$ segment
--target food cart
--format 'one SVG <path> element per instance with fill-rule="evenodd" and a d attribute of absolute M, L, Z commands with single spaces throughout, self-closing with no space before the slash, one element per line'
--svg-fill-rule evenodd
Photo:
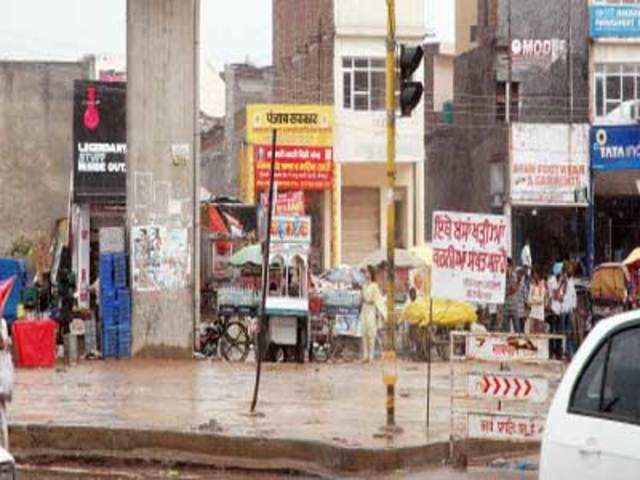
<path fill-rule="evenodd" d="M 301 363 L 305 361 L 306 353 L 309 348 L 310 323 L 309 302 L 309 255 L 311 235 L 311 221 L 310 217 L 294 216 L 278 216 L 273 219 L 271 227 L 272 243 L 270 248 L 266 303 L 265 307 L 266 319 L 263 341 L 263 361 L 295 361 Z"/>

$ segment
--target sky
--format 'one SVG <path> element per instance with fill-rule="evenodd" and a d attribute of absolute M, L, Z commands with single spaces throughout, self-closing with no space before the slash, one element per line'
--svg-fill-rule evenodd
<path fill-rule="evenodd" d="M 108 53 L 126 53 L 126 0 L 0 0 L 2 14 L 0 18 L 0 59 L 43 60 L 78 60 L 83 54 Z M 201 42 L 203 59 L 218 70 L 226 63 L 242 62 L 247 59 L 258 65 L 265 65 L 271 62 L 271 0 L 202 0 Z M 426 0 L 427 25 L 432 27 L 447 40 L 453 33 L 453 0 Z"/>

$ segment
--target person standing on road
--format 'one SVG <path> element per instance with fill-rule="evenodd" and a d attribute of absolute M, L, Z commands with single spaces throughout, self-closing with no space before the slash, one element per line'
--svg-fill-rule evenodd
<path fill-rule="evenodd" d="M 521 313 L 519 307 L 519 283 L 517 275 L 513 268 L 513 262 L 510 257 L 507 264 L 506 281 L 506 294 L 504 306 L 504 315 L 502 329 L 506 331 L 510 331 L 510 325 L 513 325 L 514 331 L 517 329 L 516 324 Z"/>
<path fill-rule="evenodd" d="M 577 305 L 577 295 L 575 286 L 575 282 L 573 278 L 573 267 L 567 263 L 564 268 L 565 293 L 563 298 L 562 309 L 560 317 L 560 330 L 566 337 L 566 346 L 565 353 L 569 360 L 573 357 L 575 352 L 574 331 L 574 316 Z"/>
<path fill-rule="evenodd" d="M 550 300 L 550 304 L 552 315 L 550 319 L 550 332 L 553 334 L 562 334 L 561 321 L 561 316 L 563 309 L 564 298 L 566 291 L 566 280 L 563 274 L 563 264 L 559 262 L 554 264 L 552 274 L 549 278 L 547 283 L 548 293 Z M 550 342 L 552 355 L 559 359 L 562 355 L 561 340 L 551 340 Z"/>
<path fill-rule="evenodd" d="M 533 273 L 533 282 L 529 290 L 528 301 L 530 308 L 528 333 L 536 334 L 539 333 L 544 333 L 545 307 L 546 301 L 546 287 L 544 278 L 536 268 Z"/>
<path fill-rule="evenodd" d="M 367 280 L 362 288 L 361 309 L 360 318 L 362 326 L 362 363 L 368 363 L 374 359 L 375 345 L 378 329 L 378 318 L 385 315 L 381 290 L 376 282 L 375 273 L 375 269 L 371 266 L 367 266 Z"/>
<path fill-rule="evenodd" d="M 525 271 L 525 275 L 528 282 L 532 275 L 532 266 L 533 264 L 530 244 L 530 240 L 527 238 L 521 252 L 521 264 Z"/>

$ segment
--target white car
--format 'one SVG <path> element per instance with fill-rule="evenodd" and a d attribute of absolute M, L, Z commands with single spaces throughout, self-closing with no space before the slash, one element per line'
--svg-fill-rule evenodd
<path fill-rule="evenodd" d="M 567 480 L 571 479 L 590 480 L 640 480 L 640 309 L 600 321 L 588 336 L 571 363 L 556 393 L 547 418 L 542 444 L 540 464 L 540 480 Z"/>

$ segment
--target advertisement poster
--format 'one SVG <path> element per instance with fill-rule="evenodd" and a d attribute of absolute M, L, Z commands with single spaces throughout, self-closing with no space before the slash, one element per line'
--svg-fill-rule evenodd
<path fill-rule="evenodd" d="M 127 142 L 126 135 L 126 84 L 101 82 L 74 81 L 73 139 L 74 143 L 74 198 L 77 203 L 96 202 L 124 202 L 126 197 Z"/>
<path fill-rule="evenodd" d="M 277 216 L 272 219 L 271 228 L 271 241 L 274 243 L 299 244 L 307 246 L 311 244 L 311 218 L 307 216 Z"/>
<path fill-rule="evenodd" d="M 510 230 L 505 216 L 437 211 L 433 215 L 433 235 L 432 239 L 433 255 L 431 295 L 436 298 L 494 304 L 504 304 L 506 278 L 507 256 L 507 248 Z"/>
<path fill-rule="evenodd" d="M 288 192 L 281 192 L 276 195 L 277 198 L 275 202 L 275 215 L 304 215 L 305 211 L 304 198 L 304 191 L 290 191 Z M 263 192 L 260 197 L 261 204 L 264 212 L 267 210 L 268 200 L 268 192 Z"/>
<path fill-rule="evenodd" d="M 333 183 L 333 127 L 334 121 L 333 106 L 317 105 L 299 105 L 261 104 L 247 106 L 247 140 L 251 147 L 250 152 L 253 158 L 256 186 L 256 190 L 267 190 L 269 185 L 272 151 L 272 133 L 275 128 L 278 132 L 276 154 L 275 177 L 280 190 L 303 190 L 316 191 L 331 190 Z"/>
<path fill-rule="evenodd" d="M 512 124 L 511 161 L 511 201 L 513 205 L 530 206 L 586 206 L 588 201 L 589 187 L 589 125 L 579 125 L 517 124 Z"/>
<path fill-rule="evenodd" d="M 465 356 L 469 359 L 496 362 L 502 362 L 528 360 L 533 361 L 549 361 L 549 339 L 535 336 L 520 337 L 516 335 L 512 336 L 505 335 L 501 336 L 491 335 L 479 335 L 469 335 L 466 339 L 466 351 Z"/>
<path fill-rule="evenodd" d="M 524 66 L 529 65 L 549 68 L 553 63 L 566 56 L 566 41 L 563 39 L 517 38 L 513 38 L 511 45 L 511 57 L 515 66 L 521 65 Z"/>
<path fill-rule="evenodd" d="M 358 314 L 353 315 L 336 315 L 335 320 L 334 330 L 334 334 L 339 336 L 362 337 L 362 332 L 360 318 Z"/>
<path fill-rule="evenodd" d="M 187 229 L 177 228 L 169 228 L 151 225 L 152 226 L 136 226 L 131 228 L 132 256 L 132 281 L 134 290 L 141 291 L 177 290 L 186 287 L 190 272 L 191 258 L 189 254 L 188 237 Z"/>
<path fill-rule="evenodd" d="M 625 170 L 640 170 L 640 128 L 634 125 L 632 126 L 596 126 L 591 128 L 590 136 L 592 169 L 598 171 Z"/>
<path fill-rule="evenodd" d="M 591 5 L 591 34 L 592 38 L 605 38 L 610 37 L 631 38 L 640 36 L 640 5 L 634 4 L 626 4 L 618 5 L 613 4 L 609 5 Z"/>

